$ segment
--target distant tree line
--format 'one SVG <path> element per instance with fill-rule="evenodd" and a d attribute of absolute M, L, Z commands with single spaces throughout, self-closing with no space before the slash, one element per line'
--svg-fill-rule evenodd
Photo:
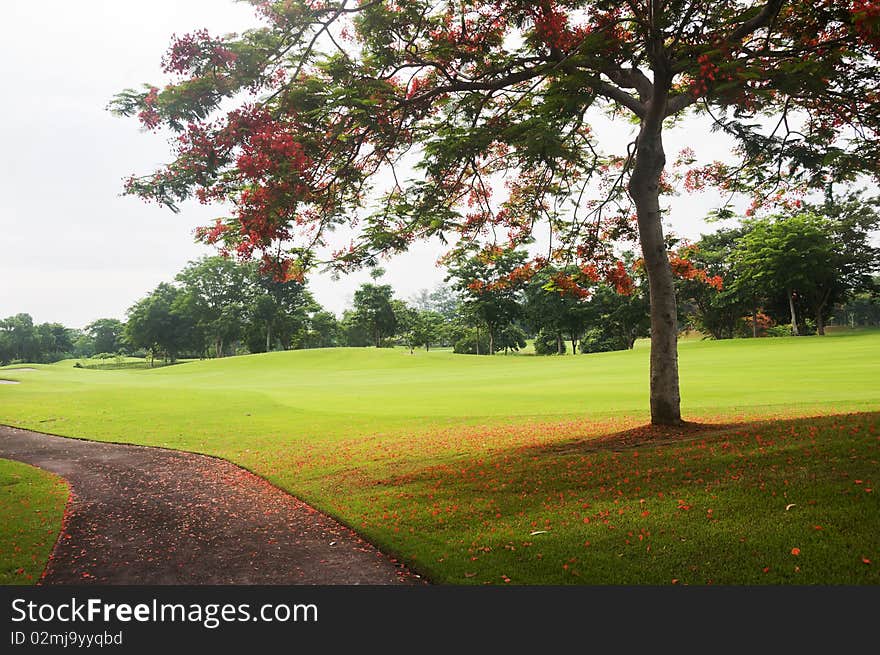
<path fill-rule="evenodd" d="M 524 251 L 499 248 L 481 251 L 448 267 L 446 284 L 420 292 L 407 301 L 396 298 L 392 286 L 381 282 L 385 271 L 373 269 L 371 279 L 354 293 L 352 306 L 339 317 L 321 306 L 304 284 L 296 281 L 280 282 L 261 274 L 257 266 L 213 255 L 191 262 L 169 283 L 162 283 L 128 310 L 126 322 L 110 318 L 97 319 L 79 331 L 53 322 L 36 325 L 27 313 L 0 320 L 0 362 L 50 362 L 62 359 L 132 354 L 174 362 L 180 357 L 201 358 L 282 350 L 344 346 L 363 347 L 451 348 L 457 353 L 484 355 L 521 350 L 531 338 L 537 355 L 588 353 L 632 348 L 637 338 L 649 335 L 648 286 L 639 260 L 632 252 L 623 256 L 626 265 L 614 285 L 560 263 L 533 270 Z M 802 204 L 796 212 L 743 221 L 739 227 L 718 230 L 693 243 L 671 243 L 671 264 L 676 275 L 680 330 L 694 330 L 714 339 L 823 333 L 827 324 L 880 327 L 880 249 L 870 241 L 880 225 L 877 202 L 854 193 L 816 205 Z"/>
<path fill-rule="evenodd" d="M 829 321 L 850 326 L 880 326 L 880 277 L 880 251 L 870 240 L 880 225 L 876 200 L 864 200 L 856 192 L 841 198 L 828 197 L 823 204 L 801 206 L 800 211 L 757 220 L 746 220 L 737 228 L 720 230 L 683 249 L 688 260 L 711 275 L 718 275 L 724 286 L 717 288 L 687 279 L 681 279 L 677 290 L 681 324 L 718 339 L 748 336 L 823 334 Z"/>

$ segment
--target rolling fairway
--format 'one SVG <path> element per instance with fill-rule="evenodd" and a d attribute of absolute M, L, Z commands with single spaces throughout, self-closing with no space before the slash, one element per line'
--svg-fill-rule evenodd
<path fill-rule="evenodd" d="M 189 363 L 157 370 L 92 371 L 75 369 L 70 361 L 28 372 L 0 369 L 0 377 L 22 382 L 0 387 L 0 422 L 53 434 L 172 447 L 218 455 L 247 467 L 342 520 L 440 583 L 545 583 L 796 582 L 878 583 L 880 508 L 872 487 L 878 477 L 877 412 L 880 408 L 880 332 L 864 332 L 817 338 L 681 342 L 683 412 L 688 419 L 725 424 L 760 421 L 675 437 L 684 441 L 614 451 L 582 449 L 582 442 L 646 423 L 648 349 L 575 357 L 472 357 L 396 350 L 342 349 L 289 352 Z M 818 552 L 796 543 L 805 521 L 823 527 L 808 539 L 824 539 Z M 854 412 L 862 415 L 790 422 L 780 419 Z M 710 544 L 723 545 L 709 564 L 705 562 Z M 628 560 L 634 542 L 651 548 Z"/>

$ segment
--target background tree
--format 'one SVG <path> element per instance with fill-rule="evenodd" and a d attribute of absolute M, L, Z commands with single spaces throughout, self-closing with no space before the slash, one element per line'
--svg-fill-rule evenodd
<path fill-rule="evenodd" d="M 251 352 L 268 352 L 272 350 L 273 326 L 279 319 L 279 310 L 274 298 L 267 293 L 257 293 L 250 301 L 248 309 L 250 328 L 248 336 L 248 347 Z"/>
<path fill-rule="evenodd" d="M 50 363 L 73 356 L 76 350 L 75 341 L 80 337 L 77 332 L 58 323 L 50 323 L 34 324 L 33 319 L 29 314 L 21 313 L 0 320 L 0 365 L 6 365 L 13 361 L 39 363 Z"/>
<path fill-rule="evenodd" d="M 391 285 L 380 285 L 369 283 L 365 283 L 355 292 L 353 300 L 353 312 L 351 320 L 370 336 L 372 344 L 377 348 L 381 347 L 383 339 L 394 335 L 397 328 L 397 320 L 392 303 L 393 291 Z"/>
<path fill-rule="evenodd" d="M 93 356 L 97 353 L 94 346 L 94 340 L 82 330 L 74 330 L 72 335 L 73 347 L 72 353 L 75 357 L 82 358 L 89 358 Z"/>
<path fill-rule="evenodd" d="M 833 244 L 832 263 L 834 274 L 825 280 L 825 284 L 816 286 L 811 301 L 818 334 L 824 335 L 825 321 L 831 314 L 836 303 L 842 302 L 856 293 L 874 289 L 874 277 L 880 270 L 880 249 L 872 244 L 872 237 L 880 226 L 880 216 L 877 209 L 880 202 L 877 198 L 864 199 L 861 192 L 852 192 L 840 198 L 836 198 L 829 187 L 824 204 L 807 207 L 826 220 Z"/>
<path fill-rule="evenodd" d="M 573 272 L 547 267 L 531 278 L 525 289 L 525 312 L 531 325 L 538 331 L 556 335 L 557 341 L 556 354 L 562 354 L 565 348 L 562 342 L 563 336 L 567 336 L 571 344 L 572 351 L 576 354 L 579 340 L 584 333 L 591 316 L 591 311 L 588 306 L 590 291 L 582 286 L 569 284 Z"/>
<path fill-rule="evenodd" d="M 122 342 L 124 334 L 124 326 L 122 322 L 117 319 L 107 318 L 94 320 L 84 328 L 84 332 L 92 339 L 94 351 L 98 353 L 117 353 L 122 347 Z"/>
<path fill-rule="evenodd" d="M 870 245 L 867 232 L 858 227 L 861 222 L 876 224 L 877 216 L 867 211 L 841 211 L 834 219 L 808 211 L 790 216 L 779 216 L 753 221 L 732 256 L 737 277 L 733 288 L 746 286 L 750 289 L 764 289 L 770 295 L 783 296 L 788 306 L 793 335 L 799 335 L 798 304 L 815 320 L 817 332 L 823 335 L 826 317 L 831 313 L 833 303 L 843 299 L 849 292 L 867 287 L 871 281 L 871 275 L 877 268 L 877 249 Z"/>
<path fill-rule="evenodd" d="M 410 350 L 410 354 L 414 353 L 415 348 L 421 345 L 417 338 L 418 320 L 419 312 L 402 301 L 398 299 L 393 299 L 391 303 L 394 314 L 395 326 L 395 334 L 399 337 L 401 342 Z"/>
<path fill-rule="evenodd" d="M 323 310 L 318 310 L 313 313 L 309 319 L 306 338 L 303 343 L 303 347 L 308 348 L 322 348 L 333 347 L 339 345 L 339 325 L 335 315 L 329 311 Z"/>
<path fill-rule="evenodd" d="M 471 327 L 460 325 L 455 331 L 453 335 L 453 352 L 457 354 L 486 355 L 490 355 L 490 350 L 487 331 L 484 329 L 481 330 L 475 327 Z"/>
<path fill-rule="evenodd" d="M 498 335 L 494 344 L 498 351 L 504 351 L 505 355 L 510 351 L 517 352 L 527 346 L 527 334 L 519 324 L 515 323 L 509 323 L 499 330 Z"/>
<path fill-rule="evenodd" d="M 595 287 L 588 305 L 590 312 L 587 322 L 590 327 L 581 339 L 581 351 L 585 353 L 632 349 L 637 338 L 647 336 L 650 324 L 648 297 L 644 286 L 636 285 L 631 292 L 624 294 L 606 285 L 602 284 Z"/>
<path fill-rule="evenodd" d="M 443 316 L 447 322 L 454 319 L 458 311 L 459 306 L 462 301 L 460 294 L 450 287 L 446 285 L 438 285 L 430 294 L 429 298 L 430 304 L 427 308 Z"/>
<path fill-rule="evenodd" d="M 853 328 L 865 326 L 880 327 L 880 277 L 875 277 L 872 282 L 871 290 L 854 293 L 847 301 L 835 310 L 835 317 L 839 324 Z"/>
<path fill-rule="evenodd" d="M 374 344 L 373 335 L 368 332 L 368 327 L 360 319 L 356 312 L 352 310 L 345 310 L 339 322 L 339 328 L 341 345 L 349 347 L 362 347 L 369 346 Z"/>
<path fill-rule="evenodd" d="M 680 305 L 680 315 L 685 316 L 684 323 L 716 339 L 733 338 L 737 335 L 737 329 L 746 314 L 756 315 L 763 302 L 762 290 L 749 287 L 742 281 L 737 285 L 732 260 L 732 253 L 745 232 L 745 228 L 722 229 L 707 235 L 702 235 L 700 240 L 690 245 L 684 245 L 672 259 L 673 269 L 678 268 L 677 293 Z M 757 330 L 757 320 L 751 323 Z"/>
<path fill-rule="evenodd" d="M 878 172 L 876 92 L 880 38 L 876 7 L 869 0 L 827 0 L 813 4 L 782 0 L 630 1 L 435 3 L 424 0 L 313 3 L 302 0 L 274 3 L 252 0 L 267 26 L 224 38 L 201 32 L 176 38 L 163 62 L 172 83 L 121 92 L 111 104 L 116 113 L 138 117 L 147 128 L 167 127 L 178 134 L 172 164 L 152 175 L 129 180 L 128 191 L 173 207 L 186 197 L 231 201 L 232 215 L 199 232 L 202 239 L 248 257 L 261 252 L 263 267 L 283 279 L 298 277 L 316 263 L 315 246 L 325 245 L 336 224 L 352 222 L 353 211 L 376 196 L 364 192 L 369 182 L 413 152 L 422 170 L 413 180 L 395 173 L 375 211 L 362 222 L 352 244 L 337 250 L 333 260 L 340 269 L 373 264 L 380 253 L 401 251 L 417 238 L 458 236 L 464 246 L 497 230 L 513 244 L 527 242 L 538 220 L 554 232 L 554 256 L 615 274 L 611 244 L 637 228 L 651 293 L 651 415 L 654 423 L 680 423 L 675 289 L 661 222 L 666 157 L 663 138 L 666 125 L 701 112 L 736 141 L 739 161 L 700 170 L 691 185 L 709 180 L 763 197 L 784 185 L 817 185 L 862 171 Z M 606 155 L 602 140 L 617 148 L 616 135 L 590 127 L 593 114 L 638 124 L 638 136 L 623 150 Z M 491 181 L 503 172 L 509 176 L 503 191 Z"/>
<path fill-rule="evenodd" d="M 534 341 L 534 349 L 536 355 L 564 355 L 566 348 L 565 343 L 560 332 L 549 332 L 545 330 L 540 330 L 536 335 Z"/>
<path fill-rule="evenodd" d="M 37 352 L 35 361 L 44 362 L 51 362 L 63 359 L 73 351 L 73 342 L 70 330 L 58 323 L 43 323 L 35 327 L 35 335 Z"/>
<path fill-rule="evenodd" d="M 195 340 L 195 322 L 186 310 L 187 300 L 186 292 L 168 283 L 161 283 L 157 288 L 130 308 L 127 313 L 127 321 L 125 325 L 126 340 L 136 348 L 142 348 L 150 352 L 151 356 L 160 355 L 173 364 L 181 352 L 193 347 Z"/>
<path fill-rule="evenodd" d="M 414 339 L 417 346 L 424 346 L 427 352 L 430 348 L 440 343 L 446 338 L 448 330 L 446 317 L 442 314 L 436 311 L 430 310 L 422 310 L 417 313 L 414 328 Z"/>
<path fill-rule="evenodd" d="M 3 320 L 0 324 L 0 335 L 2 335 L 2 350 L 4 354 L 4 361 L 8 362 L 15 360 L 35 362 L 38 358 L 39 352 L 33 319 L 29 314 L 20 313 Z"/>
<path fill-rule="evenodd" d="M 488 339 L 489 354 L 494 354 L 498 348 L 495 343 L 500 332 L 522 315 L 521 297 L 530 269 L 524 264 L 527 257 L 525 251 L 496 248 L 478 254 L 449 267 L 447 280 L 453 282 L 452 287 L 462 295 L 466 311 L 479 322 L 485 325 Z"/>
<path fill-rule="evenodd" d="M 311 314 L 319 310 L 319 306 L 303 283 L 295 280 L 279 281 L 262 273 L 254 266 L 250 266 L 249 273 L 252 277 L 252 294 L 248 300 L 253 338 L 256 332 L 265 336 L 265 351 L 271 350 L 273 343 L 278 343 L 283 351 L 289 349 L 297 339 L 301 340 L 305 338 Z M 264 348 L 263 343 L 251 338 L 248 343 L 252 352 L 261 352 Z"/>
<path fill-rule="evenodd" d="M 253 296 L 253 281 L 248 267 L 241 265 L 229 258 L 213 256 L 190 262 L 175 278 L 181 285 L 186 297 L 186 312 L 193 320 L 197 334 L 201 334 L 212 347 L 215 358 L 224 356 L 227 346 L 242 336 L 246 322 L 248 302 Z"/>

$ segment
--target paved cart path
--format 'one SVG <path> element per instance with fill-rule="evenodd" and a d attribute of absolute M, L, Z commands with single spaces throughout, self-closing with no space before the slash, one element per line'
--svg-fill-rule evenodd
<path fill-rule="evenodd" d="M 327 584 L 415 584 L 423 582 L 347 528 L 259 477 L 224 460 L 165 449 L 77 440 L 0 426 L 0 457 L 17 460 L 51 471 L 67 480 L 72 492 L 61 534 L 40 584 Z"/>

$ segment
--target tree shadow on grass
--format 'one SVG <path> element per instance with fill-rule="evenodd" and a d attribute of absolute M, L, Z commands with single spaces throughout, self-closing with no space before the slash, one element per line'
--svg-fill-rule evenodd
<path fill-rule="evenodd" d="M 672 445 L 702 439 L 715 439 L 729 436 L 731 432 L 746 433 L 757 432 L 770 428 L 776 430 L 806 426 L 820 427 L 826 424 L 831 425 L 845 418 L 872 417 L 880 424 L 880 412 L 854 412 L 850 413 L 790 418 L 718 423 L 690 422 L 677 426 L 644 425 L 606 435 L 563 443 L 549 444 L 527 448 L 533 454 L 579 454 L 605 451 L 615 452 L 643 447 L 649 448 Z"/>
<path fill-rule="evenodd" d="M 524 469 L 540 468 L 540 463 L 550 461 L 557 457 L 612 454 L 645 448 L 651 450 L 679 446 L 686 447 L 698 442 L 709 445 L 731 439 L 748 439 L 763 432 L 771 431 L 777 435 L 787 433 L 794 435 L 801 429 L 817 431 L 825 429 L 841 430 L 840 422 L 867 420 L 880 425 L 880 412 L 855 412 L 849 413 L 790 418 L 768 419 L 748 421 L 712 423 L 708 422 L 688 422 L 679 426 L 658 426 L 647 424 L 607 434 L 549 443 L 516 446 L 465 458 L 465 462 L 471 460 L 471 465 L 487 466 L 491 462 L 504 462 L 519 461 Z M 376 482 L 380 485 L 435 480 L 449 468 L 447 464 L 429 466 Z M 462 461 L 460 465 L 468 466 Z"/>

